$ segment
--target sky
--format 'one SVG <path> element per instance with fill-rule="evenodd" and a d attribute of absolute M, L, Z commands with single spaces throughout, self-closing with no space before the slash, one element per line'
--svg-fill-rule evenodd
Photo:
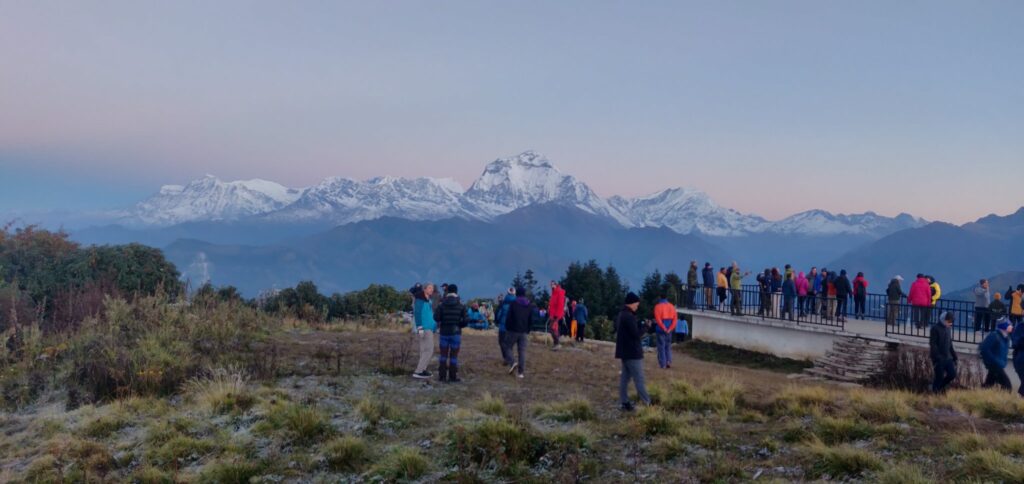
<path fill-rule="evenodd" d="M 213 174 L 223 179 L 265 178 L 299 188 L 333 175 L 364 179 L 378 175 L 451 177 L 468 186 L 491 160 L 532 149 L 546 154 L 561 170 L 582 179 L 601 195 L 637 196 L 674 186 L 698 187 L 724 206 L 774 219 L 812 208 L 848 213 L 870 210 L 891 216 L 903 211 L 930 219 L 962 223 L 990 213 L 1007 214 L 1024 204 L 1020 181 L 1024 151 L 1024 1 L 641 1 L 232 1 L 100 1 L 0 0 L 0 209 L 93 209 L 128 206 L 166 185 Z"/>

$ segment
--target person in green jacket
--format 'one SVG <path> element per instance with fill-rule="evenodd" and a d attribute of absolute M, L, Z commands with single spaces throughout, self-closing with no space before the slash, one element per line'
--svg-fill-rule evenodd
<path fill-rule="evenodd" d="M 743 309 L 743 305 L 742 301 L 743 297 L 742 290 L 742 279 L 750 274 L 749 272 L 743 273 L 741 274 L 739 266 L 734 261 L 731 275 L 730 286 L 732 294 L 732 309 L 731 314 L 736 315 L 742 315 Z"/>

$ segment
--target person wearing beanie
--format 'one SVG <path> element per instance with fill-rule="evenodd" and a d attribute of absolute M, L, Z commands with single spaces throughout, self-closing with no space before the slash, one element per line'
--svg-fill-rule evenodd
<path fill-rule="evenodd" d="M 537 308 L 526 296 L 526 290 L 522 287 L 516 287 L 514 293 L 515 298 L 510 304 L 506 323 L 506 349 L 509 355 L 507 363 L 509 367 L 508 374 L 517 373 L 518 378 L 525 378 L 526 349 L 531 323 L 534 314 L 538 312 Z M 512 350 L 515 346 L 517 350 L 518 362 L 512 359 Z"/>
<path fill-rule="evenodd" d="M 439 328 L 440 337 L 439 374 L 439 381 L 457 383 L 461 381 L 458 376 L 458 356 L 461 346 L 461 330 L 467 326 L 469 321 L 467 309 L 461 302 L 458 293 L 458 288 L 456 284 L 447 284 L 446 293 L 434 316 Z"/>
<path fill-rule="evenodd" d="M 671 344 L 671 339 L 678 323 L 678 314 L 675 307 L 667 298 L 665 294 L 660 294 L 659 300 L 654 309 L 654 316 L 657 344 L 657 352 L 659 367 L 663 369 L 667 368 L 671 368 L 672 359 Z"/>
<path fill-rule="evenodd" d="M 979 346 L 978 351 L 987 372 L 982 388 L 987 388 L 998 385 L 1005 390 L 1012 391 L 1012 386 L 1008 376 L 1005 371 L 1007 363 L 1010 344 L 1009 334 L 1013 329 L 1012 323 L 1005 319 L 1001 319 L 996 326 L 996 330 L 988 334 Z"/>
<path fill-rule="evenodd" d="M 419 379 L 426 379 L 431 377 L 431 373 L 426 370 L 433 356 L 434 346 L 434 334 L 437 329 L 431 302 L 435 289 L 434 284 L 428 283 L 415 290 L 413 310 L 414 320 L 414 332 L 419 352 L 418 364 L 412 376 Z"/>
<path fill-rule="evenodd" d="M 640 301 L 639 297 L 633 292 L 629 292 L 625 298 L 624 305 L 615 321 L 616 333 L 616 341 L 615 358 L 621 360 L 621 368 L 619 390 L 620 409 L 624 411 L 632 411 L 635 407 L 630 401 L 628 395 L 628 387 L 630 379 L 634 382 L 640 401 L 646 404 L 650 404 L 650 398 L 646 390 L 643 372 L 643 350 L 641 341 L 647 330 L 646 324 L 639 320 L 636 315 Z"/>
<path fill-rule="evenodd" d="M 957 370 L 958 358 L 953 346 L 952 327 L 955 318 L 951 312 L 944 312 L 937 322 L 931 327 L 929 341 L 930 357 L 934 371 L 934 377 L 932 388 L 933 393 L 941 393 L 957 378 Z"/>
<path fill-rule="evenodd" d="M 705 307 L 708 310 L 714 310 L 715 304 L 714 299 L 714 295 L 716 279 L 716 274 L 710 262 L 706 262 L 702 272 L 703 291 Z"/>

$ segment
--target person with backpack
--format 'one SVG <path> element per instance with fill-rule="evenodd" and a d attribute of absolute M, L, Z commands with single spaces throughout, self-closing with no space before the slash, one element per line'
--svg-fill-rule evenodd
<path fill-rule="evenodd" d="M 525 288 L 516 286 L 514 300 L 510 303 L 506 323 L 506 346 L 510 355 L 509 374 L 517 373 L 517 378 L 525 378 L 526 349 L 528 342 L 528 336 L 535 314 L 539 313 L 537 308 L 526 296 Z M 517 351 L 518 361 L 511 359 L 513 346 Z"/>
<path fill-rule="evenodd" d="M 988 308 L 990 322 L 997 321 L 1006 317 L 1006 307 L 1001 294 L 997 292 L 993 294 L 993 299 Z"/>
<path fill-rule="evenodd" d="M 770 305 L 771 307 L 771 274 L 770 269 L 765 269 L 763 273 L 758 274 L 755 281 L 758 283 L 759 291 L 759 305 L 758 316 L 768 316 Z"/>
<path fill-rule="evenodd" d="M 659 367 L 663 369 L 671 368 L 672 358 L 671 343 L 678 321 L 678 314 L 674 305 L 669 301 L 664 293 L 659 296 L 659 302 L 655 305 L 654 312 L 654 316 L 657 344 L 657 352 Z"/>
<path fill-rule="evenodd" d="M 990 333 L 991 320 L 989 318 L 990 313 L 988 308 L 991 303 L 991 293 L 989 289 L 989 282 L 985 279 L 981 279 L 977 287 L 973 288 L 973 293 L 975 300 L 974 331 L 979 332 L 983 330 Z"/>
<path fill-rule="evenodd" d="M 924 275 L 919 273 L 914 283 L 912 283 L 908 297 L 908 301 L 911 306 L 912 312 L 912 319 L 917 329 L 923 329 L 929 325 L 929 318 L 932 296 L 929 281 Z"/>
<path fill-rule="evenodd" d="M 896 275 L 891 280 L 886 290 L 887 301 L 886 310 L 886 325 L 894 326 L 900 319 L 900 307 L 902 300 L 905 295 L 901 287 L 903 279 L 901 275 Z"/>
<path fill-rule="evenodd" d="M 417 366 L 412 376 L 418 379 L 429 379 L 432 375 L 426 370 L 433 356 L 434 346 L 434 335 L 436 327 L 431 301 L 434 291 L 434 286 L 431 282 L 419 287 L 412 288 L 414 299 L 413 310 L 414 332 L 419 352 L 419 357 Z"/>
<path fill-rule="evenodd" d="M 501 300 L 499 308 L 495 317 L 495 320 L 499 330 L 498 341 L 503 361 L 507 367 L 512 364 L 512 355 L 509 349 L 507 327 L 507 321 L 511 304 L 516 300 L 515 289 L 510 287 L 502 300 Z"/>
<path fill-rule="evenodd" d="M 792 272 L 786 274 L 786 278 L 782 285 L 782 290 L 781 290 L 783 301 L 782 311 L 780 315 L 780 319 L 788 318 L 790 321 L 794 321 L 794 308 L 797 296 L 797 291 Z"/>
<path fill-rule="evenodd" d="M 687 309 L 696 309 L 695 303 L 697 290 L 699 286 L 697 260 L 691 260 L 687 275 L 687 279 L 686 298 L 685 300 Z"/>
<path fill-rule="evenodd" d="M 710 262 L 706 262 L 702 272 L 703 292 L 705 301 L 705 308 L 708 310 L 713 310 L 715 306 L 714 296 L 715 288 L 715 272 Z"/>
<path fill-rule="evenodd" d="M 836 307 L 835 316 L 839 322 L 845 322 L 846 318 L 848 302 L 852 293 L 852 286 L 847 276 L 847 272 L 844 268 L 835 280 L 834 285 L 835 289 Z"/>
<path fill-rule="evenodd" d="M 954 318 L 952 312 L 944 312 L 936 323 L 930 328 L 929 343 L 929 350 L 934 372 L 934 378 L 932 386 L 932 393 L 941 393 L 957 378 L 957 370 L 958 358 L 953 345 L 952 328 Z"/>
<path fill-rule="evenodd" d="M 1004 319 L 997 323 L 996 330 L 988 334 L 979 346 L 978 351 L 987 372 L 982 388 L 988 388 L 998 385 L 1006 391 L 1012 391 L 1012 385 L 1005 370 L 1007 364 L 1010 341 L 1009 335 L 1013 330 L 1013 326 L 1008 320 Z"/>
<path fill-rule="evenodd" d="M 585 339 L 585 329 L 589 319 L 589 311 L 585 304 L 583 299 L 580 299 L 575 306 L 573 319 L 577 322 L 576 342 L 582 343 Z"/>
<path fill-rule="evenodd" d="M 554 281 L 550 282 L 551 291 L 547 313 L 548 322 L 553 340 L 553 350 L 559 350 L 559 338 L 565 314 L 565 306 L 566 302 L 565 295 L 565 291 Z"/>
<path fill-rule="evenodd" d="M 633 411 L 636 407 L 629 401 L 628 388 L 630 379 L 634 382 L 640 401 L 648 406 L 651 401 L 646 389 L 643 371 L 643 350 L 641 342 L 649 327 L 635 316 L 639 307 L 640 299 L 635 293 L 629 292 L 625 299 L 623 307 L 615 320 L 616 336 L 615 358 L 621 360 L 621 368 L 619 386 L 620 411 Z"/>
<path fill-rule="evenodd" d="M 858 272 L 853 282 L 853 294 L 855 310 L 854 311 L 854 315 L 855 319 L 864 319 L 866 311 L 866 302 L 868 282 L 865 277 L 863 272 Z"/>
<path fill-rule="evenodd" d="M 456 284 L 448 284 L 447 288 L 448 292 L 442 300 L 434 317 L 438 324 L 440 337 L 439 380 L 443 382 L 457 383 L 462 381 L 458 376 L 458 357 L 461 347 L 461 337 L 462 329 L 466 327 L 469 321 L 467 309 L 461 302 L 458 293 L 458 288 Z"/>

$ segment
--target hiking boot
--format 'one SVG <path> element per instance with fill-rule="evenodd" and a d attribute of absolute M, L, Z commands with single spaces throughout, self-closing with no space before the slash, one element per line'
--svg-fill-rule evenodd
<path fill-rule="evenodd" d="M 450 365 L 448 369 L 449 370 L 448 381 L 450 383 L 459 383 L 463 381 L 457 376 L 457 365 Z"/>
<path fill-rule="evenodd" d="M 635 406 L 631 403 L 627 402 L 620 405 L 620 410 L 624 412 L 631 412 L 635 410 Z"/>
<path fill-rule="evenodd" d="M 438 373 L 439 381 L 444 382 L 448 382 L 448 365 L 445 363 L 440 363 Z"/>
<path fill-rule="evenodd" d="M 411 374 L 413 378 L 422 379 L 427 379 L 431 377 L 433 375 L 429 372 L 425 371 L 421 372 Z"/>
<path fill-rule="evenodd" d="M 507 373 L 511 374 L 509 375 L 513 374 L 518 367 L 518 363 L 513 362 Z"/>

